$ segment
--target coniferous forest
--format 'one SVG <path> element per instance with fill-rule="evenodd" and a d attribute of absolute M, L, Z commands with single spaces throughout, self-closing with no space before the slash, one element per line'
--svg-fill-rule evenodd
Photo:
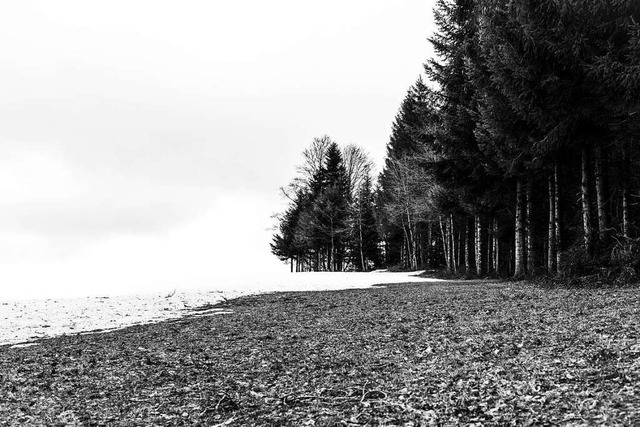
<path fill-rule="evenodd" d="M 437 56 L 425 59 L 425 74 L 410 87 L 393 122 L 384 167 L 374 186 L 370 176 L 370 163 L 362 151 L 353 146 L 341 149 L 326 137 L 317 140 L 303 153 L 304 163 L 294 181 L 284 190 L 292 203 L 282 216 L 272 246 L 273 254 L 290 262 L 293 270 L 364 270 L 376 267 L 407 269 L 442 269 L 452 274 L 483 277 L 549 275 L 569 278 L 597 275 L 617 280 L 629 280 L 640 271 L 640 183 L 638 142 L 640 137 L 640 3 L 634 0 L 438 0 L 433 11 L 438 30 L 428 40 Z"/>
<path fill-rule="evenodd" d="M 290 206 L 280 218 L 279 231 L 274 237 L 271 247 L 274 254 L 284 261 L 290 262 L 291 271 L 342 271 L 346 269 L 368 270 L 380 265 L 378 225 L 375 210 L 375 197 L 372 187 L 371 170 L 372 164 L 366 153 L 354 144 L 341 148 L 327 136 L 313 140 L 310 147 L 303 152 L 304 164 L 298 168 L 298 175 L 282 192 L 290 200 Z"/>

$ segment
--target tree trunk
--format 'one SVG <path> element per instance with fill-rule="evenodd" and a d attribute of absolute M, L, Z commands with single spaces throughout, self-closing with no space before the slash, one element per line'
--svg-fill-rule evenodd
<path fill-rule="evenodd" d="M 494 272 L 499 275 L 500 273 L 500 255 L 499 234 L 499 230 L 498 219 L 494 217 L 493 222 L 493 252 Z"/>
<path fill-rule="evenodd" d="M 414 236 L 413 223 L 410 211 L 408 204 L 406 206 L 407 223 L 408 233 L 408 245 L 409 269 L 414 271 L 417 267 L 416 241 Z"/>
<path fill-rule="evenodd" d="M 464 222 L 458 222 L 457 231 L 457 255 L 458 265 L 460 266 L 459 271 L 466 273 L 466 269 L 467 267 L 464 263 L 464 245 L 466 236 L 466 232 L 464 226 Z"/>
<path fill-rule="evenodd" d="M 583 222 L 583 229 L 584 247 L 589 256 L 593 256 L 593 237 L 591 221 L 591 206 L 589 186 L 589 160 L 587 148 L 583 147 L 581 151 L 581 173 L 582 177 L 581 182 L 582 216 Z"/>
<path fill-rule="evenodd" d="M 487 233 L 487 241 L 486 248 L 487 246 L 486 257 L 486 269 L 485 271 L 489 274 L 493 272 L 493 261 L 494 257 L 493 248 L 493 221 L 489 220 L 488 224 Z"/>
<path fill-rule="evenodd" d="M 555 206 L 554 215 L 555 243 L 556 263 L 556 269 L 558 273 L 562 273 L 563 263 L 562 236 L 561 229 L 562 223 L 560 217 L 561 210 L 560 209 L 560 200 L 559 177 L 559 173 L 557 160 L 554 165 L 553 179 L 554 189 L 554 208 Z"/>
<path fill-rule="evenodd" d="M 410 269 L 409 254 L 409 249 L 410 245 L 408 233 L 406 225 L 403 225 L 404 244 L 403 244 L 402 248 L 401 257 L 402 263 L 404 268 L 409 269 Z"/>
<path fill-rule="evenodd" d="M 417 240 L 414 232 L 411 228 L 410 230 L 411 252 L 411 269 L 416 271 L 417 267 Z"/>
<path fill-rule="evenodd" d="M 484 271 L 483 268 L 482 243 L 482 224 L 480 215 L 475 215 L 475 243 L 476 265 L 476 273 L 478 276 L 482 276 Z"/>
<path fill-rule="evenodd" d="M 629 209 L 629 191 L 630 169 L 630 146 L 627 142 L 624 147 L 623 159 L 622 184 L 622 233 L 624 238 L 629 240 L 630 236 Z"/>
<path fill-rule="evenodd" d="M 460 254 L 461 254 L 460 249 L 460 235 L 459 228 L 456 220 L 452 219 L 452 231 L 453 229 L 452 237 L 454 240 L 453 246 L 454 248 L 454 260 L 455 272 L 458 273 L 460 272 L 461 261 Z"/>
<path fill-rule="evenodd" d="M 450 270 L 453 274 L 455 271 L 454 252 L 453 239 L 453 231 L 451 217 L 447 218 L 447 228 L 448 248 L 449 252 L 448 253 L 449 260 Z"/>
<path fill-rule="evenodd" d="M 386 233 L 384 233 L 383 249 L 384 251 L 384 264 L 388 266 L 389 264 L 389 247 L 388 234 Z"/>
<path fill-rule="evenodd" d="M 547 269 L 550 274 L 554 274 L 557 270 L 556 259 L 557 241 L 556 243 L 555 214 L 556 211 L 555 206 L 555 188 L 552 176 L 549 176 L 548 183 L 548 187 L 549 217 L 548 221 L 547 258 Z"/>
<path fill-rule="evenodd" d="M 469 226 L 469 222 L 468 219 L 465 223 L 464 231 L 462 231 L 463 237 L 462 241 L 464 242 L 464 260 L 465 274 L 469 275 L 471 272 L 471 262 L 470 243 L 471 237 L 470 235 L 472 231 L 472 227 Z"/>
<path fill-rule="evenodd" d="M 515 254 L 514 277 L 518 278 L 526 275 L 525 253 L 524 234 L 525 225 L 524 210 L 525 195 L 522 183 L 522 179 L 518 178 L 517 180 L 516 199 L 516 213 L 515 236 Z"/>
<path fill-rule="evenodd" d="M 446 223 L 440 215 L 439 220 L 441 233 L 442 235 L 443 249 L 445 261 L 447 271 L 451 273 L 451 264 L 449 254 L 450 254 L 449 245 L 449 241 Z"/>
<path fill-rule="evenodd" d="M 422 247 L 423 233 L 417 229 L 416 228 L 415 233 L 416 261 L 416 269 L 423 264 L 423 254 Z"/>
<path fill-rule="evenodd" d="M 606 206 L 608 203 L 608 198 L 605 180 L 606 177 L 604 172 L 606 160 L 604 157 L 602 148 L 598 145 L 595 149 L 595 169 L 596 191 L 597 212 L 598 218 L 598 237 L 601 244 L 606 245 L 608 242 L 608 235 L 609 229 Z"/>
<path fill-rule="evenodd" d="M 405 253 L 406 257 L 406 265 L 409 270 L 413 270 L 413 260 L 415 255 L 413 252 L 413 238 L 411 229 L 408 225 L 406 228 L 405 226 L 406 245 L 406 249 Z"/>
<path fill-rule="evenodd" d="M 543 243 L 542 257 L 544 259 L 542 260 L 542 264 L 548 271 L 548 234 L 546 234 Z"/>
<path fill-rule="evenodd" d="M 334 236 L 333 219 L 331 219 L 330 240 L 330 247 L 327 253 L 327 267 L 329 271 L 334 271 L 333 264 L 332 264 L 334 261 L 333 257 L 334 253 Z"/>
<path fill-rule="evenodd" d="M 508 258 L 507 262 L 508 268 L 508 274 L 512 274 L 514 270 L 514 249 L 512 244 L 510 244 L 515 242 L 510 242 L 508 253 Z"/>
<path fill-rule="evenodd" d="M 365 271 L 366 269 L 364 257 L 363 245 L 362 222 L 362 210 L 361 203 L 358 212 L 358 221 L 359 243 L 359 251 L 360 257 L 361 271 Z"/>
<path fill-rule="evenodd" d="M 425 255 L 424 253 L 425 260 L 424 265 L 428 269 L 432 268 L 431 267 L 431 263 L 432 247 L 431 248 L 432 240 L 432 229 L 433 225 L 432 221 L 428 221 L 427 232 L 427 241 L 425 246 Z"/>
<path fill-rule="evenodd" d="M 450 230 L 451 246 L 450 245 L 451 250 L 452 268 L 453 273 L 458 273 L 458 268 L 456 256 L 457 251 L 456 246 L 455 229 L 454 225 L 453 214 L 449 215 Z"/>
<path fill-rule="evenodd" d="M 487 245 L 489 249 L 488 253 L 490 258 L 487 259 L 487 270 L 493 274 L 497 274 L 496 262 L 497 252 L 497 244 L 496 246 L 498 232 L 497 228 L 496 219 L 495 217 L 491 217 L 489 224 L 489 232 Z"/>
<path fill-rule="evenodd" d="M 533 229 L 532 212 L 532 179 L 529 177 L 526 184 L 526 217 L 525 221 L 526 233 L 526 267 L 529 274 L 534 274 L 534 269 L 535 258 L 534 249 Z"/>

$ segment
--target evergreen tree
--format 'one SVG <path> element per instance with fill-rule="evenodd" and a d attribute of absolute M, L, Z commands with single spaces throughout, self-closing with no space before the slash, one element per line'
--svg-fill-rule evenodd
<path fill-rule="evenodd" d="M 596 242 L 601 250 L 607 251 L 612 209 L 608 183 L 610 178 L 607 168 L 612 153 L 625 151 L 615 147 L 617 124 L 627 120 L 621 119 L 628 108 L 621 93 L 624 79 L 608 80 L 601 77 L 621 69 L 611 57 L 619 57 L 623 62 L 634 55 L 629 55 L 634 6 L 627 1 L 556 2 L 549 0 L 537 2 L 517 1 L 513 2 L 485 0 L 480 11 L 482 15 L 480 44 L 484 55 L 487 79 L 479 85 L 486 94 L 481 127 L 491 138 L 489 146 L 497 147 L 501 140 L 523 141 L 512 145 L 515 149 L 504 158 L 521 171 L 523 163 L 531 176 L 531 170 L 548 177 L 550 191 L 548 199 L 549 223 L 547 264 L 550 271 L 562 266 L 561 255 L 568 239 L 559 237 L 568 229 L 561 222 L 560 205 L 562 201 L 558 179 L 567 174 L 558 171 L 576 170 L 575 161 L 565 154 L 573 150 L 579 153 L 577 170 L 580 176 L 581 228 L 583 247 L 593 257 Z M 634 74 L 627 68 L 627 82 L 633 86 Z M 618 100 L 612 101 L 610 93 L 618 93 Z M 553 248 L 557 248 L 557 263 L 554 262 Z"/>
<path fill-rule="evenodd" d="M 300 174 L 288 188 L 296 188 L 296 195 L 292 200 L 292 204 L 282 217 L 272 245 L 272 252 L 281 259 L 294 259 L 307 266 L 312 265 L 314 270 L 325 268 L 332 271 L 344 269 L 346 256 L 349 251 L 350 213 L 352 201 L 350 186 L 350 178 L 347 173 L 340 149 L 336 143 L 325 137 L 314 141 L 309 149 L 304 151 L 305 164 L 299 169 Z"/>
<path fill-rule="evenodd" d="M 294 203 L 283 216 L 271 249 L 282 259 L 315 257 L 317 266 L 324 262 L 328 269 L 342 269 L 350 261 L 355 268 L 364 269 L 376 262 L 378 237 L 373 226 L 373 210 L 384 246 L 384 264 L 414 269 L 428 264 L 445 265 L 451 272 L 481 275 L 492 273 L 520 276 L 545 270 L 552 274 L 572 274 L 598 271 L 594 266 L 609 266 L 624 253 L 632 253 L 638 213 L 631 196 L 640 189 L 640 156 L 633 147 L 640 136 L 640 4 L 633 0 L 437 0 L 435 14 L 438 31 L 430 40 L 438 57 L 427 62 L 425 69 L 434 89 L 420 78 L 407 93 L 394 120 L 383 170 L 379 177 L 374 198 L 367 174 L 353 173 L 361 168 L 357 150 L 340 151 L 330 140 L 315 144 L 307 157 L 307 178 L 297 182 Z"/>
<path fill-rule="evenodd" d="M 303 191 L 299 191 L 289 207 L 279 220 L 278 231 L 273 237 L 272 243 L 270 244 L 272 253 L 281 260 L 290 262 L 292 272 L 294 268 L 294 262 L 299 262 L 300 256 L 304 253 L 305 249 L 296 237 L 297 230 L 299 225 L 300 215 L 305 209 L 308 202 L 308 197 Z"/>
<path fill-rule="evenodd" d="M 378 205 L 386 207 L 378 210 L 379 227 L 384 241 L 384 252 L 386 265 L 400 265 L 405 268 L 415 268 L 429 262 L 431 241 L 430 224 L 424 219 L 426 207 L 416 208 L 416 212 L 408 215 L 401 207 L 408 203 L 415 207 L 419 202 L 417 198 L 412 202 L 405 200 L 412 193 L 419 194 L 423 186 L 412 177 L 426 171 L 412 171 L 408 175 L 400 172 L 406 170 L 405 163 L 410 162 L 415 165 L 421 164 L 416 158 L 425 159 L 433 144 L 432 128 L 436 125 L 435 105 L 438 101 L 435 93 L 425 85 L 422 79 L 418 79 L 408 92 L 395 119 L 390 139 L 387 146 L 387 155 L 384 168 L 378 179 L 379 189 L 377 195 Z M 403 183 L 411 182 L 416 188 L 405 188 Z M 402 211 L 406 214 L 398 214 Z"/>

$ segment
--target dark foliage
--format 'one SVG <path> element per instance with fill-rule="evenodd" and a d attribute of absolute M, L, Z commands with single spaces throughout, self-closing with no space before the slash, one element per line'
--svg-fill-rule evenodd
<path fill-rule="evenodd" d="M 271 247 L 272 253 L 282 260 L 290 262 L 292 270 L 300 271 L 315 270 L 342 271 L 346 269 L 356 269 L 365 270 L 379 265 L 378 244 L 379 240 L 373 215 L 374 210 L 369 173 L 369 161 L 361 150 L 354 146 L 348 147 L 351 158 L 351 170 L 347 171 L 343 154 L 336 143 L 326 137 L 314 141 L 311 147 L 303 152 L 307 163 L 300 168 L 304 175 L 295 179 L 287 188 L 296 195 L 290 197 L 290 207 L 279 217 L 278 232 L 274 235 Z"/>
<path fill-rule="evenodd" d="M 547 273 L 564 277 L 595 274 L 620 276 L 635 270 L 635 258 L 618 256 L 624 251 L 613 240 L 631 242 L 638 234 L 637 196 L 640 189 L 640 158 L 633 144 L 640 138 L 639 102 L 640 98 L 640 5 L 634 0 L 601 0 L 577 1 L 437 0 L 434 12 L 438 31 L 429 39 L 437 56 L 428 60 L 425 68 L 434 90 L 421 80 L 410 89 L 396 117 L 387 151 L 387 163 L 379 181 L 381 212 L 397 203 L 392 194 L 398 181 L 392 171 L 399 162 L 421 171 L 412 174 L 428 176 L 429 200 L 423 202 L 423 218 L 440 232 L 438 238 L 430 237 L 429 245 L 438 256 L 429 258 L 455 275 L 527 275 Z M 411 238 L 420 234 L 419 220 L 380 215 L 388 264 L 416 268 L 412 258 L 420 251 Z"/>

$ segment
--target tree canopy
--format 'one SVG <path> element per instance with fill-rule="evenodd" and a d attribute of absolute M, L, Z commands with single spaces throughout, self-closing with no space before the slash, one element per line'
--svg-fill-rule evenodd
<path fill-rule="evenodd" d="M 437 0 L 434 15 L 438 30 L 429 39 L 436 56 L 425 61 L 425 74 L 409 88 L 392 123 L 385 164 L 374 186 L 369 165 L 355 146 L 341 150 L 327 138 L 317 140 L 304 153 L 303 174 L 294 181 L 292 203 L 281 219 L 280 231 L 274 238 L 274 253 L 283 259 L 316 256 L 315 268 L 340 269 L 346 265 L 363 270 L 372 264 L 405 269 L 444 268 L 453 274 L 522 276 L 541 273 L 567 276 L 607 271 L 639 273 L 629 261 L 639 249 L 637 200 L 640 195 L 640 159 L 635 146 L 640 137 L 640 3 L 634 0 Z"/>

